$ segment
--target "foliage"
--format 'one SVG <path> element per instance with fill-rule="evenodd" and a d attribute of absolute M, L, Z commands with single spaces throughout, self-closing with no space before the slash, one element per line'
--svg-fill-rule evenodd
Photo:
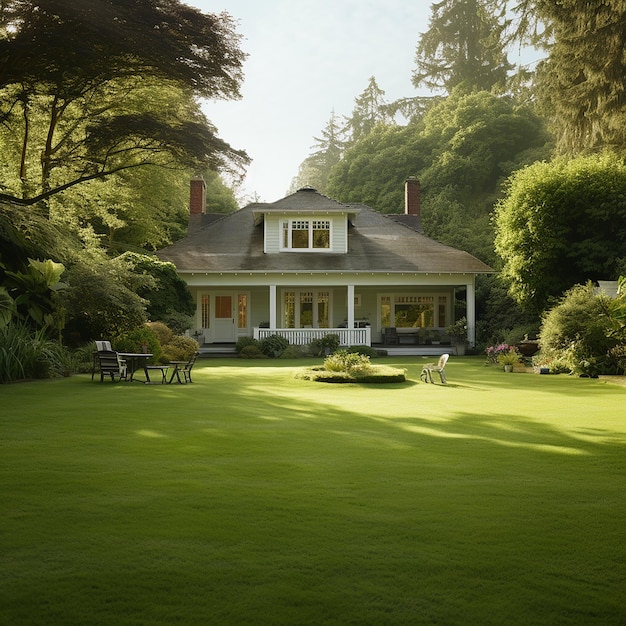
<path fill-rule="evenodd" d="M 259 342 L 259 347 L 262 353 L 271 358 L 278 358 L 290 344 L 287 339 L 281 335 L 277 334 L 273 334 L 263 338 Z"/>
<path fill-rule="evenodd" d="M 609 154 L 579 157 L 571 160 L 558 159 L 550 163 L 537 163 L 517 172 L 510 178 L 506 197 L 497 205 L 495 217 L 496 234 L 495 247 L 504 264 L 502 275 L 509 286 L 511 295 L 519 302 L 535 312 L 543 310 L 551 297 L 558 297 L 575 284 L 583 283 L 588 280 L 608 279 L 615 277 L 626 245 L 626 166 L 622 158 Z"/>
<path fill-rule="evenodd" d="M 445 0 L 431 4 L 430 28 L 421 35 L 415 58 L 417 68 L 413 74 L 414 87 L 425 86 L 431 89 L 443 88 L 450 93 L 455 87 L 462 86 L 468 90 L 490 90 L 495 87 L 503 88 L 510 68 L 504 48 L 502 35 L 505 27 L 504 10 L 498 11 L 496 0 Z"/>
<path fill-rule="evenodd" d="M 67 285 L 59 281 L 65 270 L 64 266 L 49 259 L 42 261 L 29 259 L 27 271 L 21 272 L 5 271 L 4 285 L 14 302 L 16 312 L 18 316 L 36 328 L 46 328 L 56 326 L 60 331 L 59 322 L 55 318 L 55 308 L 54 293 L 66 289 Z"/>
<path fill-rule="evenodd" d="M 485 351 L 487 358 L 487 363 L 490 364 L 494 363 L 498 363 L 500 356 L 508 353 L 512 350 L 515 350 L 515 347 L 505 343 L 487 347 Z"/>
<path fill-rule="evenodd" d="M 50 370 L 50 363 L 47 357 L 49 349 L 53 342 L 47 340 L 43 329 L 33 330 L 31 326 L 20 320 L 15 320 L 3 326 L 0 324 L 0 383 L 8 383 L 31 378 L 45 378 L 49 376 Z"/>
<path fill-rule="evenodd" d="M 13 150 L 5 152 L 5 159 L 10 158 L 18 186 L 0 194 L 0 198 L 29 206 L 80 183 L 145 165 L 197 167 L 201 163 L 215 168 L 229 164 L 240 165 L 248 159 L 245 154 L 236 151 L 216 136 L 214 127 L 205 119 L 195 98 L 238 98 L 244 56 L 239 47 L 239 39 L 230 16 L 205 14 L 176 0 L 141 1 L 130 4 L 120 0 L 99 4 L 97 11 L 84 4 L 53 0 L 29 3 L 11 0 L 0 7 L 4 28 L 0 37 L 0 70 L 3 107 L 0 112 Z"/>
<path fill-rule="evenodd" d="M 152 280 L 149 276 L 143 276 L 133 273 L 133 269 L 122 258 L 108 259 L 97 256 L 91 258 L 84 256 L 67 270 L 67 281 L 69 288 L 60 294 L 61 305 L 65 308 L 67 317 L 65 332 L 67 339 L 74 337 L 73 341 L 80 343 L 89 339 L 97 339 L 118 335 L 141 326 L 146 320 L 145 302 L 136 292 Z"/>
<path fill-rule="evenodd" d="M 341 369 L 343 359 L 330 364 L 335 369 L 329 369 L 325 366 L 308 368 L 296 372 L 295 378 L 317 382 L 334 383 L 364 383 L 379 384 L 404 382 L 406 378 L 406 371 L 391 366 L 369 365 L 365 366 L 365 362 L 359 363 L 354 359 L 354 367 L 349 370 Z M 361 357 L 365 355 L 352 353 L 353 357 Z M 337 353 L 327 358 L 336 357 Z M 345 367 L 349 365 L 344 363 Z"/>
<path fill-rule="evenodd" d="M 161 346 L 164 346 L 170 343 L 173 339 L 175 335 L 172 329 L 162 322 L 147 322 L 147 326 L 151 329 L 157 338 Z"/>
<path fill-rule="evenodd" d="M 199 346 L 197 341 L 192 338 L 180 335 L 173 335 L 169 341 L 164 344 L 161 344 L 161 354 L 159 358 L 159 362 L 166 363 L 177 360 L 180 361 L 185 361 L 198 351 Z"/>
<path fill-rule="evenodd" d="M 466 317 L 462 317 L 453 324 L 446 327 L 445 332 L 448 335 L 452 338 L 454 342 L 463 342 L 467 341 L 467 321 Z"/>
<path fill-rule="evenodd" d="M 127 252 L 120 256 L 120 260 L 126 262 L 136 274 L 150 276 L 153 280 L 140 287 L 137 291 L 138 295 L 147 301 L 146 309 L 148 317 L 153 321 L 163 321 L 175 313 L 190 316 L 194 315 L 196 306 L 194 299 L 185 281 L 180 277 L 172 263 L 161 261 L 157 257 Z"/>
<path fill-rule="evenodd" d="M 376 349 L 372 348 L 371 346 L 363 345 L 355 345 L 347 347 L 347 351 L 350 353 L 355 353 L 364 355 L 370 358 L 376 358 L 380 356 Z"/>
<path fill-rule="evenodd" d="M 117 352 L 138 353 L 149 353 L 153 354 L 152 360 L 156 363 L 161 362 L 162 349 L 156 334 L 147 324 L 143 324 L 142 326 L 120 334 L 114 338 L 114 346 Z"/>
<path fill-rule="evenodd" d="M 309 355 L 308 351 L 307 346 L 297 345 L 290 344 L 283 352 L 280 356 L 280 358 L 285 359 L 292 359 L 301 358 Z"/>
<path fill-rule="evenodd" d="M 597 293 L 591 282 L 583 285 L 577 285 L 567 291 L 558 304 L 548 311 L 543 317 L 539 338 L 540 354 L 539 358 L 545 360 L 556 359 L 568 367 L 571 372 L 592 375 L 600 373 L 614 373 L 614 366 L 608 352 L 617 345 L 617 341 L 610 336 L 610 322 L 608 317 L 609 297 Z"/>
<path fill-rule="evenodd" d="M 250 336 L 244 336 L 239 338 L 235 345 L 235 351 L 239 354 L 245 347 L 250 346 L 254 346 L 259 347 L 259 341 Z"/>
<path fill-rule="evenodd" d="M 497 362 L 502 365 L 514 365 L 521 362 L 521 356 L 515 347 L 509 347 L 509 349 L 505 351 L 500 351 L 497 357 Z"/>
<path fill-rule="evenodd" d="M 366 355 L 342 349 L 336 351 L 332 354 L 326 357 L 324 361 L 324 366 L 326 370 L 333 372 L 344 372 L 353 377 L 357 377 L 365 374 L 369 372 L 371 368 L 370 357 Z"/>
<path fill-rule="evenodd" d="M 622 152 L 626 146 L 626 92 L 624 88 L 624 23 L 626 9 L 622 0 L 603 0 L 599 2 L 589 2 L 585 0 L 569 0 L 565 2 L 549 2 L 542 0 L 524 0 L 516 8 L 521 18 L 518 23 L 524 26 L 538 20 L 542 23 L 544 35 L 541 41 L 549 56 L 538 65 L 536 72 L 536 93 L 542 113 L 551 121 L 557 136 L 559 151 L 575 157 L 582 152 L 606 147 Z"/>
<path fill-rule="evenodd" d="M 261 350 L 259 345 L 255 344 L 249 344 L 244 346 L 239 350 L 238 355 L 239 358 L 252 359 L 258 359 L 256 358 L 264 359 L 269 357 Z"/>

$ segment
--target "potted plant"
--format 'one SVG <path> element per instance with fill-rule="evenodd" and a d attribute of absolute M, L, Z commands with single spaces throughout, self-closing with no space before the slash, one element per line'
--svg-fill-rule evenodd
<path fill-rule="evenodd" d="M 503 365 L 504 371 L 507 372 L 512 372 L 514 365 L 518 364 L 521 360 L 520 355 L 514 347 L 511 347 L 508 351 L 502 352 L 498 355 L 497 359 L 499 364 Z"/>
<path fill-rule="evenodd" d="M 446 334 L 450 336 L 452 344 L 456 347 L 456 354 L 460 356 L 464 355 L 467 341 L 467 322 L 466 317 L 462 317 L 453 324 L 446 328 Z"/>

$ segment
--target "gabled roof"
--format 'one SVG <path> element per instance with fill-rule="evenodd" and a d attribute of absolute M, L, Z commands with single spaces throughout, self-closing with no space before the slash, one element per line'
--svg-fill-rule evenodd
<path fill-rule="evenodd" d="M 363 205 L 351 205 L 339 203 L 311 189 L 304 189 L 273 203 L 254 203 L 211 223 L 202 225 L 183 239 L 157 253 L 161 259 L 174 263 L 180 272 L 329 272 L 348 272 L 487 273 L 492 272 L 490 267 L 468 253 L 442 244 Z M 283 212 L 319 212 L 342 213 L 353 216 L 353 225 L 348 232 L 348 252 L 339 254 L 289 251 L 272 254 L 264 253 L 263 224 L 254 218 L 276 211 Z"/>
<path fill-rule="evenodd" d="M 310 187 L 305 187 L 292 194 L 272 203 L 260 203 L 255 205 L 254 213 L 256 222 L 259 223 L 263 215 L 276 213 L 281 214 L 289 214 L 316 213 L 325 215 L 338 214 L 348 214 L 352 217 L 358 213 L 358 209 L 354 209 L 353 205 L 344 204 L 327 197 Z"/>

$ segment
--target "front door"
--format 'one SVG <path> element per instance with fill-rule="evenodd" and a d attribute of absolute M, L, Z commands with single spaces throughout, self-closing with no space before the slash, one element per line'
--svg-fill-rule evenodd
<path fill-rule="evenodd" d="M 232 293 L 214 294 L 213 342 L 234 342 L 236 334 L 236 320 L 235 299 Z"/>

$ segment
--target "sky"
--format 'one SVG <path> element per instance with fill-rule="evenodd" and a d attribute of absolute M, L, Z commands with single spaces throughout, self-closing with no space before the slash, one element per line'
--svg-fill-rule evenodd
<path fill-rule="evenodd" d="M 411 84 L 411 75 L 415 65 L 415 51 L 421 33 L 428 29 L 431 1 L 422 0 L 184 0 L 188 4 L 208 13 L 228 12 L 238 23 L 237 32 L 242 36 L 241 49 L 249 55 L 244 65 L 244 82 L 241 89 L 242 99 L 237 101 L 208 101 L 203 103 L 203 110 L 210 121 L 217 127 L 219 136 L 234 148 L 245 150 L 252 159 L 239 194 L 243 203 L 253 200 L 273 203 L 286 195 L 302 161 L 312 152 L 312 147 L 334 112 L 339 116 L 351 116 L 355 99 L 366 88 L 370 77 L 374 76 L 387 101 L 422 94 Z"/>

